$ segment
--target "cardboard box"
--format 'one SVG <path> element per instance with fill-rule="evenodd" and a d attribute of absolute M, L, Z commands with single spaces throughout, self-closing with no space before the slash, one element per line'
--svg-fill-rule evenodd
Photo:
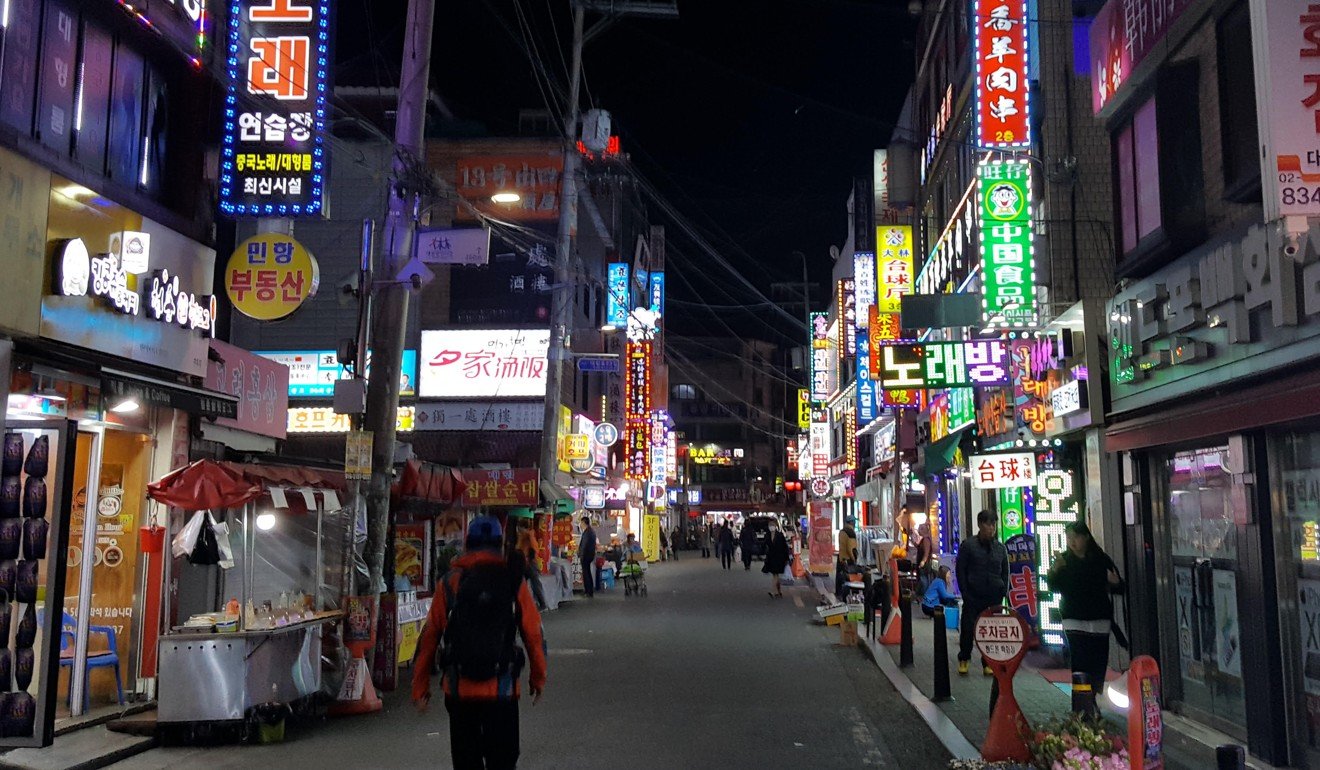
<path fill-rule="evenodd" d="M 844 621 L 840 624 L 841 632 L 841 644 L 847 646 L 854 646 L 858 644 L 858 628 L 856 623 L 852 621 Z"/>

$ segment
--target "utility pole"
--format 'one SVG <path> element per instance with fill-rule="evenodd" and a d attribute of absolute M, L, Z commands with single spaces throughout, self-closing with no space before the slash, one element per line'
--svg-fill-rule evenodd
<path fill-rule="evenodd" d="M 435 0 L 409 0 L 396 115 L 394 167 L 379 275 L 384 279 L 376 283 L 371 337 L 372 369 L 369 379 L 366 429 L 373 434 L 372 473 L 367 492 L 368 523 L 364 557 L 368 568 L 370 585 L 362 593 L 374 596 L 384 588 L 383 567 L 389 524 L 389 504 L 393 473 L 401 367 L 411 286 L 397 278 L 410 256 L 414 221 L 421 187 L 414 181 L 418 176 L 416 164 L 424 164 L 424 133 Z"/>
<path fill-rule="evenodd" d="M 573 296 L 570 268 L 572 237 L 576 218 L 577 196 L 577 178 L 580 160 L 577 144 L 579 114 L 580 76 L 583 41 L 584 7 L 576 4 L 573 10 L 573 35 L 569 103 L 564 126 L 564 162 L 561 182 L 560 211 L 551 303 L 551 330 L 547 358 L 547 380 L 540 461 L 540 473 L 542 485 L 555 483 L 558 467 L 557 443 L 565 359 L 569 358 L 569 326 Z"/>

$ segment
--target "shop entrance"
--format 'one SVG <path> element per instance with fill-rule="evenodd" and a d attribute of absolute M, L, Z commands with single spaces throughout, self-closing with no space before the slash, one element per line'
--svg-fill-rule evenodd
<path fill-rule="evenodd" d="M 1188 712 L 1245 741 L 1247 732 L 1242 668 L 1241 627 L 1238 606 L 1239 525 L 1246 514 L 1247 502 L 1240 487 L 1236 491 L 1226 466 L 1229 450 L 1225 445 L 1174 453 L 1163 465 L 1168 513 L 1169 545 L 1177 639 L 1177 658 L 1166 662 L 1166 681 L 1173 685 L 1171 695 Z"/>

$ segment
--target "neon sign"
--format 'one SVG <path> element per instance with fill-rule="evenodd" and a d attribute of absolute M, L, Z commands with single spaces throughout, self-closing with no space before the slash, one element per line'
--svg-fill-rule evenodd
<path fill-rule="evenodd" d="M 998 385 L 1008 382 L 1009 372 L 1006 349 L 1001 339 L 953 342 L 881 344 L 879 361 L 872 360 L 872 367 L 884 390 L 925 389 L 939 389 Z"/>
<path fill-rule="evenodd" d="M 878 254 L 876 262 L 878 277 L 876 304 L 880 313 L 900 313 L 902 296 L 911 292 L 914 284 L 913 239 L 912 226 L 882 226 L 877 229 L 877 244 Z"/>
<path fill-rule="evenodd" d="M 1067 470 L 1045 470 L 1040 472 L 1035 489 L 1035 520 L 1038 540 L 1040 572 L 1040 620 L 1043 640 L 1050 645 L 1063 645 L 1064 639 L 1059 597 L 1049 590 L 1046 574 L 1048 565 L 1067 548 L 1065 525 L 1080 520 L 1081 506 L 1074 474 Z"/>
<path fill-rule="evenodd" d="M 626 354 L 625 393 L 625 477 L 631 480 L 646 482 L 650 477 L 652 444 L 651 427 L 652 422 L 651 365 L 653 343 L 649 340 L 627 343 Z"/>
<path fill-rule="evenodd" d="M 627 327 L 630 294 L 629 287 L 629 264 L 621 262 L 608 264 L 607 303 L 606 324 L 617 329 Z"/>
<path fill-rule="evenodd" d="M 975 0 L 973 7 L 974 33 L 974 59 L 976 86 L 978 142 L 982 147 L 1003 149 L 1030 147 L 1027 14 L 1027 0 Z"/>
<path fill-rule="evenodd" d="M 1038 319 L 1035 276 L 1030 167 L 1026 161 L 986 161 L 978 167 L 978 179 L 981 220 L 979 239 L 983 292 L 983 319 L 987 326 L 1022 327 L 1034 325 Z"/>

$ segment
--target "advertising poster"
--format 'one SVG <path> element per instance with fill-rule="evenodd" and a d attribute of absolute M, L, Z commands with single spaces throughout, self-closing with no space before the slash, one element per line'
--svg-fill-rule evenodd
<path fill-rule="evenodd" d="M 835 559 L 835 548 L 833 528 L 833 505 L 829 503 L 815 503 L 810 524 L 808 554 L 810 572 L 815 575 L 828 575 L 832 573 Z"/>
<path fill-rule="evenodd" d="M 1240 624 L 1236 591 L 1236 576 L 1231 570 L 1213 570 L 1214 624 L 1216 663 L 1219 671 L 1241 679 Z"/>
<path fill-rule="evenodd" d="M 426 524 L 395 525 L 395 575 L 408 581 L 413 590 L 422 591 L 429 591 L 428 578 L 430 571 L 430 550 L 427 546 Z"/>
<path fill-rule="evenodd" d="M 1132 702 L 1128 715 L 1128 743 L 1131 768 L 1135 770 L 1160 770 L 1163 766 L 1162 755 L 1163 719 L 1160 700 L 1161 692 L 1161 678 L 1158 664 L 1151 656 L 1138 656 L 1132 660 L 1127 677 L 1127 689 Z"/>
<path fill-rule="evenodd" d="M 418 395 L 430 398 L 480 398 L 541 397 L 545 395 L 549 328 L 543 329 L 468 329 L 424 330 L 422 336 Z"/>
<path fill-rule="evenodd" d="M 1200 658 L 1195 631 L 1196 624 L 1193 600 L 1193 573 L 1190 567 L 1174 566 L 1174 574 L 1179 650 L 1185 676 L 1193 671 L 1191 664 Z"/>
<path fill-rule="evenodd" d="M 660 516 L 648 514 L 643 517 L 642 547 L 644 555 L 649 562 L 659 561 L 660 553 Z"/>
<path fill-rule="evenodd" d="M 553 537 L 554 515 L 545 514 L 537 516 L 535 520 L 538 545 L 536 557 L 536 569 L 543 574 L 549 574 L 551 547 Z M 561 517 L 569 523 L 571 528 L 571 517 Z"/>

